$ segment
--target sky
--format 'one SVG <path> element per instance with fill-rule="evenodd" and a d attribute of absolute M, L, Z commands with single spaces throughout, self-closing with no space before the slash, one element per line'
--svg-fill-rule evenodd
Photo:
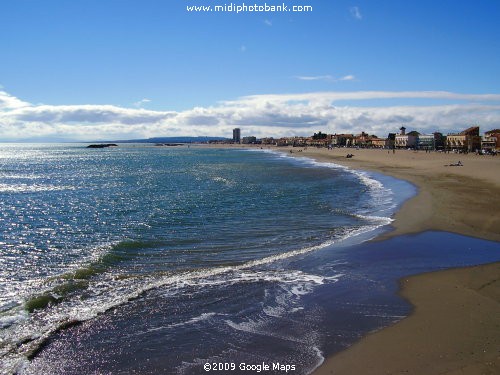
<path fill-rule="evenodd" d="M 275 136 L 311 135 L 318 131 L 329 133 L 368 133 L 384 136 L 404 125 L 409 131 L 454 133 L 477 123 L 483 132 L 500 126 L 500 0 L 452 1 L 405 0 L 355 1 L 333 0 L 253 0 L 249 1 L 199 0 L 0 0 L 0 141 L 33 140 L 85 140 L 141 138 L 161 136 L 231 136 L 234 126 L 242 128 L 242 135 Z M 190 6 L 242 6 L 287 5 L 287 12 L 255 11 L 238 12 L 188 11 Z M 309 6 L 310 12 L 294 12 L 292 6 Z"/>

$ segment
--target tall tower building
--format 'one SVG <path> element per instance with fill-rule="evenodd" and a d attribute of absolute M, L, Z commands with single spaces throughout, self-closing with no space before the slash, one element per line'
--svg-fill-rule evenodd
<path fill-rule="evenodd" d="M 241 133 L 240 128 L 237 128 L 233 129 L 233 142 L 236 143 L 240 143 L 241 139 Z"/>

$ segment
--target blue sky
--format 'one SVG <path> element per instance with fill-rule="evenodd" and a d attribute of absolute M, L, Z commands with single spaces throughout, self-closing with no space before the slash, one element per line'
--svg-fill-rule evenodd
<path fill-rule="evenodd" d="M 226 135 L 231 127 L 240 126 L 258 135 L 311 134 L 316 130 L 358 132 L 365 130 L 385 134 L 402 121 L 420 130 L 460 130 L 474 121 L 487 128 L 500 127 L 500 25 L 500 0 L 464 1 L 352 1 L 284 0 L 287 5 L 310 5 L 314 9 L 308 13 L 289 12 L 281 13 L 261 12 L 243 13 L 187 12 L 186 5 L 224 5 L 232 2 L 220 0 L 44 0 L 0 1 L 0 136 L 6 139 L 23 139 L 27 131 L 41 137 L 63 137 L 85 139 L 92 136 Z M 265 1 L 255 0 L 244 3 L 262 5 Z M 270 0 L 266 4 L 283 4 Z M 336 101 L 319 99 L 333 97 Z M 239 6 L 244 1 L 232 1 Z M 427 92 L 448 93 L 436 95 Z"/>

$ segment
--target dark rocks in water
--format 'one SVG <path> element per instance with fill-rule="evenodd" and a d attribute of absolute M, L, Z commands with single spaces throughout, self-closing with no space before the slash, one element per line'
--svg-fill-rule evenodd
<path fill-rule="evenodd" d="M 112 147 L 116 147 L 119 145 L 110 143 L 111 144 L 92 144 L 86 147 L 89 148 L 103 148 Z"/>
<path fill-rule="evenodd" d="M 183 146 L 183 144 L 181 143 L 158 143 L 154 145 L 157 146 L 167 146 L 172 147 L 179 146 Z"/>

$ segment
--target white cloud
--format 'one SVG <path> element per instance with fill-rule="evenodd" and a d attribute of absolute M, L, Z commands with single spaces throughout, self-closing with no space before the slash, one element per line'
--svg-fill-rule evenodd
<path fill-rule="evenodd" d="M 307 81 L 333 81 L 335 80 L 333 76 L 329 75 L 321 75 L 317 76 L 296 76 L 297 79 Z"/>
<path fill-rule="evenodd" d="M 342 77 L 338 80 L 343 81 L 351 81 L 356 79 L 354 75 L 347 75 Z"/>
<path fill-rule="evenodd" d="M 359 20 L 363 19 L 363 17 L 360 11 L 359 7 L 355 6 L 353 7 L 351 7 L 350 10 L 351 16 L 356 19 Z"/>
<path fill-rule="evenodd" d="M 29 103 L 25 102 L 24 102 L 13 96 L 9 94 L 4 91 L 0 91 L 0 110 L 5 110 L 19 108 L 29 105 Z"/>
<path fill-rule="evenodd" d="M 141 108 L 146 104 L 150 102 L 151 102 L 151 100 L 146 98 L 144 98 L 138 101 L 133 103 L 133 106 L 139 108 Z"/>
<path fill-rule="evenodd" d="M 267 19 L 265 19 L 264 22 L 267 26 L 272 26 L 273 24 L 271 23 L 273 22 Z"/>
<path fill-rule="evenodd" d="M 233 127 L 239 126 L 245 134 L 251 134 L 259 137 L 266 136 L 309 135 L 319 130 L 329 133 L 342 132 L 357 133 L 364 131 L 382 136 L 395 131 L 403 124 L 408 128 L 423 132 L 440 131 L 445 133 L 463 129 L 473 124 L 480 124 L 482 132 L 497 127 L 500 122 L 500 94 L 463 94 L 435 91 L 397 92 L 375 91 L 355 92 L 317 92 L 297 94 L 259 95 L 248 96 L 229 101 L 222 101 L 211 107 L 196 107 L 182 112 L 145 110 L 141 108 L 126 108 L 109 105 L 76 105 L 66 106 L 34 105 L 23 101 L 4 92 L 0 92 L 0 139 L 9 140 L 38 137 L 70 138 L 84 140 L 141 138 L 159 136 L 231 136 Z M 402 100 L 410 103 L 416 99 L 426 101 L 426 105 L 403 105 L 397 103 Z M 378 99 L 395 100 L 393 105 L 375 105 Z M 367 106 L 365 100 L 373 100 L 375 104 Z M 357 100 L 363 100 L 363 105 L 357 105 Z"/>
<path fill-rule="evenodd" d="M 355 80 L 355 76 L 353 75 L 346 75 L 342 77 L 338 78 L 335 77 L 331 75 L 318 75 L 316 76 L 295 76 L 296 79 L 304 81 L 324 81 L 331 82 L 350 81 Z"/>

